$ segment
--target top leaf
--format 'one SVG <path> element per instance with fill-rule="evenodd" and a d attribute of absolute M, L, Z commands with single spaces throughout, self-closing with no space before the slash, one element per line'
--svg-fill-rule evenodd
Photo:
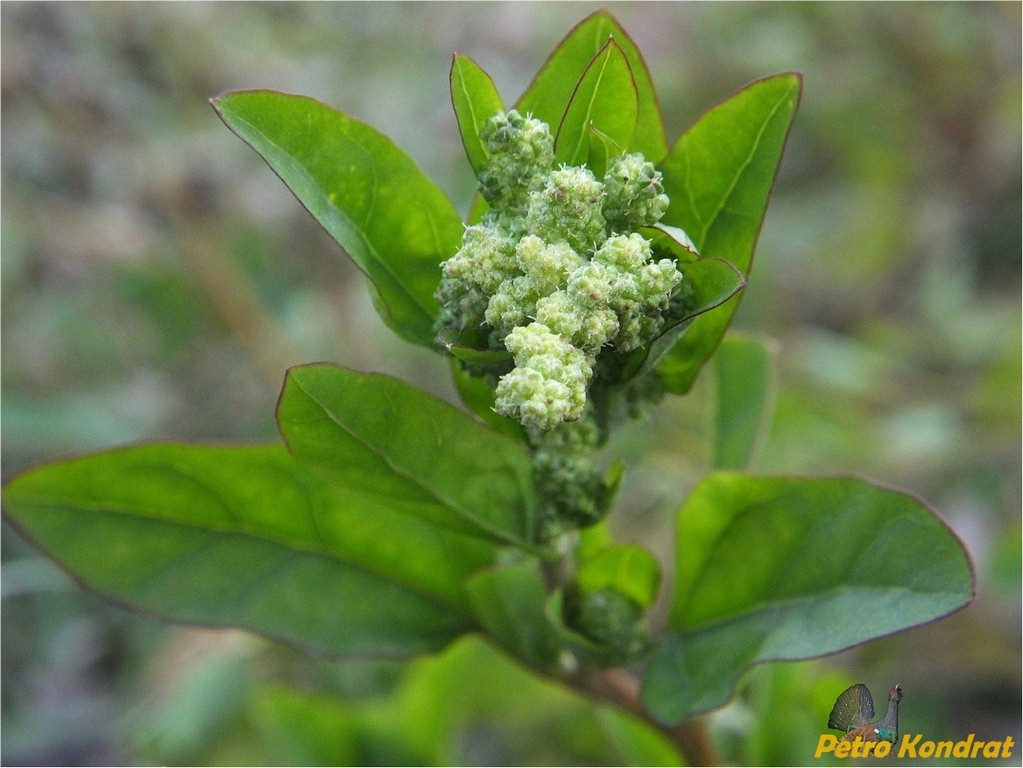
<path fill-rule="evenodd" d="M 586 164 L 589 152 L 591 127 L 619 146 L 628 146 L 635 132 L 638 113 L 638 97 L 631 69 L 623 52 L 614 39 L 610 39 L 592 60 L 580 79 L 569 103 L 557 132 L 555 146 L 555 161 L 574 166 Z"/>
<path fill-rule="evenodd" d="M 310 212 L 368 276 L 375 287 L 378 310 L 386 323 L 404 339 L 434 349 L 434 319 L 439 309 L 434 294 L 440 278 L 440 263 L 458 249 L 463 228 L 458 214 L 442 191 L 386 136 L 367 125 L 310 98 L 269 91 L 243 91 L 224 94 L 210 101 L 226 125 L 258 152 Z"/>
<path fill-rule="evenodd" d="M 453 59 L 449 80 L 452 102 L 464 147 L 472 169 L 477 176 L 489 156 L 489 152 L 480 138 L 481 129 L 490 117 L 504 109 L 501 98 L 490 76 L 475 62 L 467 56 L 456 54 Z"/>
<path fill-rule="evenodd" d="M 560 124 L 578 84 L 590 63 L 612 38 L 626 59 L 632 73 L 638 98 L 638 113 L 635 130 L 630 143 L 624 150 L 640 152 L 655 163 L 666 155 L 667 143 L 659 106 L 650 76 L 639 50 L 614 18 L 604 10 L 595 13 L 578 24 L 558 45 L 517 103 L 516 108 L 524 114 L 529 113 L 552 126 Z"/>
<path fill-rule="evenodd" d="M 748 279 L 754 250 L 775 176 L 800 96 L 801 76 L 787 72 L 757 81 L 710 110 L 681 138 L 661 165 L 664 189 L 672 202 L 661 223 L 683 228 L 703 257 L 727 259 Z M 670 391 L 680 394 L 687 392 L 724 333 L 738 305 L 733 301 L 697 319 L 657 370 Z"/>

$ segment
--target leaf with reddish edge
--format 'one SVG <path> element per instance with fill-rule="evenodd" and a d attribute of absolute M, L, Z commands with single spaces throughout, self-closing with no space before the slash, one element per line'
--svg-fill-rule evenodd
<path fill-rule="evenodd" d="M 498 550 L 493 544 L 428 524 L 359 489 L 326 482 L 314 469 L 299 462 L 281 445 L 217 446 L 157 444 L 128 447 L 37 467 L 14 477 L 4 489 L 5 518 L 84 585 L 113 600 L 175 622 L 249 630 L 320 654 L 406 656 L 437 650 L 475 626 L 464 581 L 472 572 L 493 562 Z"/>
<path fill-rule="evenodd" d="M 515 106 L 520 112 L 529 113 L 552 126 L 559 125 L 580 79 L 592 60 L 612 37 L 624 55 L 632 73 L 638 97 L 638 114 L 635 131 L 627 150 L 642 153 L 649 160 L 656 163 L 667 153 L 667 141 L 659 105 L 647 67 L 636 45 L 612 15 L 605 10 L 601 10 L 584 19 L 557 45 Z"/>
<path fill-rule="evenodd" d="M 434 295 L 441 276 L 440 264 L 458 249 L 464 226 L 448 198 L 392 140 L 372 127 L 310 98 L 263 90 L 228 92 L 210 101 L 224 123 L 258 153 L 369 278 L 374 288 L 374 301 L 384 321 L 402 338 L 435 350 L 434 321 L 439 309 Z"/>
<path fill-rule="evenodd" d="M 578 82 L 557 130 L 555 142 L 555 162 L 578 167 L 587 163 L 590 145 L 589 128 L 594 128 L 620 146 L 628 146 L 635 132 L 638 113 L 638 98 L 635 82 L 627 60 L 622 50 L 612 37 L 592 59 Z"/>
<path fill-rule="evenodd" d="M 748 279 L 754 251 L 776 173 L 799 100 L 802 82 L 800 74 L 784 73 L 753 82 L 707 112 L 679 140 L 660 166 L 664 188 L 671 201 L 661 223 L 681 228 L 687 233 L 698 252 L 705 258 L 721 258 L 730 262 Z M 687 393 L 705 362 L 713 353 L 737 309 L 738 301 L 733 301 L 699 318 L 658 366 L 658 373 L 671 393 Z"/>
<path fill-rule="evenodd" d="M 474 173 L 478 176 L 481 169 L 489 157 L 489 153 L 484 143 L 478 135 L 488 119 L 505 108 L 491 77 L 475 62 L 467 56 L 456 54 L 453 58 L 449 79 L 452 103 L 464 147 Z"/>
<path fill-rule="evenodd" d="M 946 616 L 971 602 L 975 589 L 971 562 L 961 542 L 927 505 L 910 495 L 857 478 L 809 478 L 754 476 L 720 471 L 702 481 L 679 510 L 677 519 L 675 584 L 667 634 L 661 639 L 643 679 L 642 697 L 647 710 L 666 726 L 725 704 L 743 672 L 755 663 L 816 658 Z"/>

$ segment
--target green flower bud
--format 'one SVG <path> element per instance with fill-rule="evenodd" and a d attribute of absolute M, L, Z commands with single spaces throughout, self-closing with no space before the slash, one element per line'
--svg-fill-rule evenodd
<path fill-rule="evenodd" d="M 499 413 L 517 419 L 526 427 L 536 432 L 545 432 L 562 422 L 579 418 L 585 405 L 585 391 L 592 372 L 583 353 L 541 323 L 534 322 L 529 325 L 516 327 L 505 338 L 505 345 L 514 356 L 515 368 L 499 380 L 496 391 L 495 410 Z"/>
<path fill-rule="evenodd" d="M 650 162 L 645 161 L 640 153 L 619 155 L 610 161 L 604 178 L 605 194 L 602 213 L 613 231 L 628 232 L 644 226 L 651 226 L 661 219 L 668 207 L 669 199 L 664 193 L 660 174 Z"/>
<path fill-rule="evenodd" d="M 539 536 L 549 542 L 567 530 L 594 524 L 604 517 L 609 508 L 611 495 L 601 475 L 591 467 L 599 442 L 599 429 L 587 413 L 581 419 L 560 424 L 546 432 L 531 435 L 530 444 L 535 479 L 541 501 L 539 513 Z"/>
<path fill-rule="evenodd" d="M 442 277 L 436 294 L 443 309 L 442 315 L 438 323 L 440 327 L 453 327 L 459 330 L 481 324 L 491 295 L 518 270 L 514 255 L 515 241 L 506 236 L 497 228 L 485 225 L 468 226 L 463 235 L 462 246 L 452 257 L 442 264 Z"/>
<path fill-rule="evenodd" d="M 564 606 L 565 624 L 601 646 L 600 662 L 608 666 L 618 666 L 638 660 L 646 653 L 650 646 L 649 636 L 644 623 L 642 607 L 625 595 L 613 589 L 607 588 L 581 594 L 573 591 L 567 594 Z"/>
<path fill-rule="evenodd" d="M 496 113 L 481 129 L 480 138 L 485 144 L 491 156 L 480 171 L 478 179 L 481 194 L 493 208 L 524 211 L 531 190 L 542 184 L 543 179 L 553 166 L 553 138 L 546 123 L 528 116 L 524 117 L 514 109 L 504 113 Z"/>
<path fill-rule="evenodd" d="M 583 254 L 591 253 L 606 236 L 605 223 L 601 207 L 604 190 L 602 185 L 586 167 L 563 167 L 550 173 L 545 186 L 530 195 L 527 222 L 530 231 L 547 242 L 565 241 L 576 251 Z"/>

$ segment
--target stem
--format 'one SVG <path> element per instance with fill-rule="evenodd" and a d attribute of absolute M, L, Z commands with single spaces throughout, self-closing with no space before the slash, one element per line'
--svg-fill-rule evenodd
<path fill-rule="evenodd" d="M 639 695 L 639 684 L 635 677 L 619 669 L 594 670 L 578 682 L 580 690 L 591 697 L 608 702 L 637 717 L 661 731 L 679 750 L 690 766 L 717 766 L 723 764 L 702 721 L 695 719 L 686 720 L 673 727 L 667 727 L 652 718 L 642 705 Z"/>

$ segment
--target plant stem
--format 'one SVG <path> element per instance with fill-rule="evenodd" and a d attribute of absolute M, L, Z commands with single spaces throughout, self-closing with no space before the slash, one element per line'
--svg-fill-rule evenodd
<path fill-rule="evenodd" d="M 639 694 L 639 684 L 636 678 L 622 669 L 592 671 L 581 682 L 580 688 L 590 696 L 610 703 L 650 724 L 666 735 L 679 750 L 690 766 L 716 766 L 722 764 L 703 722 L 696 719 L 690 719 L 672 727 L 665 726 L 654 719 L 643 707 Z"/>

